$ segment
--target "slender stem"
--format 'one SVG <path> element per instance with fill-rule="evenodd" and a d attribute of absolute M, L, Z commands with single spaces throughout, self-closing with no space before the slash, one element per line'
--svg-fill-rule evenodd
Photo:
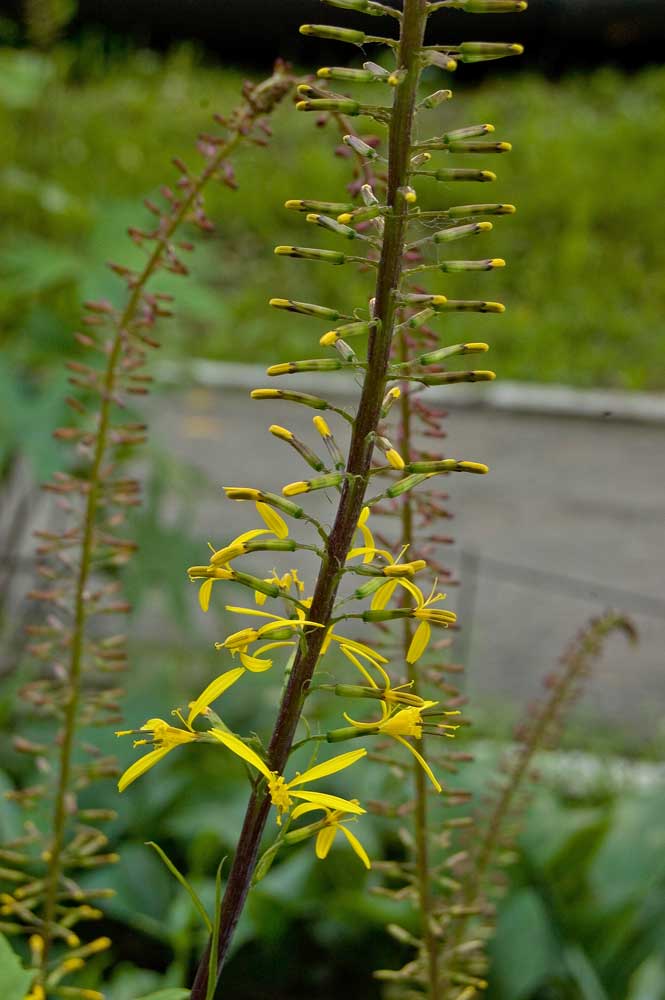
<path fill-rule="evenodd" d="M 114 392 L 123 343 L 128 328 L 135 316 L 145 287 L 160 263 L 168 242 L 176 230 L 183 222 L 201 191 L 218 170 L 221 164 L 243 139 L 243 134 L 236 130 L 198 177 L 176 211 L 170 218 L 136 282 L 125 307 L 117 322 L 105 369 L 94 454 L 88 478 L 89 485 L 84 512 L 79 564 L 73 606 L 73 627 L 67 676 L 68 694 L 64 709 L 63 729 L 60 744 L 58 781 L 55 792 L 52 823 L 53 837 L 49 852 L 42 931 L 44 944 L 41 968 L 42 982 L 47 974 L 58 887 L 62 872 L 62 859 L 67 817 L 67 797 L 70 786 L 74 740 L 81 694 L 86 612 L 86 594 L 92 566 L 94 539 L 103 465 L 107 450 Z"/>
<path fill-rule="evenodd" d="M 425 774 L 418 761 L 413 759 L 413 773 L 415 792 L 414 828 L 415 836 L 415 853 L 419 907 L 420 929 L 427 956 L 427 980 L 428 1000 L 438 1000 L 438 942 L 432 928 L 431 911 L 432 899 L 430 885 L 427 802 L 427 783 Z M 408 392 L 403 391 L 400 400 L 400 452 L 406 463 L 411 462 L 412 438 L 411 408 Z M 413 504 L 411 494 L 407 493 L 403 498 L 401 510 L 401 545 L 412 545 L 414 539 L 413 516 Z M 412 622 L 406 617 L 403 621 L 403 650 L 405 663 L 413 633 Z M 420 679 L 417 664 L 409 664 L 409 676 L 414 694 L 419 694 Z M 399 336 L 400 362 L 405 363 L 409 360 L 406 337 L 402 330 Z M 423 744 L 420 753 L 425 753 Z"/>
<path fill-rule="evenodd" d="M 375 315 L 382 323 L 370 336 L 366 372 L 349 448 L 345 479 L 335 520 L 320 567 L 310 610 L 310 618 L 324 626 L 305 633 L 281 701 L 268 752 L 270 769 L 281 773 L 287 761 L 300 716 L 307 688 L 313 675 L 330 622 L 344 564 L 354 536 L 367 486 L 374 439 L 385 389 L 395 315 L 395 295 L 401 275 L 406 223 L 404 208 L 398 189 L 407 183 L 415 101 L 420 72 L 419 54 L 427 18 L 426 0 L 405 0 L 397 63 L 408 71 L 405 80 L 396 90 L 389 133 L 389 173 L 384 237 L 377 275 Z M 270 805 L 267 789 L 263 786 L 256 789 L 251 796 L 222 903 L 218 947 L 217 978 L 218 984 L 225 958 L 248 893 Z M 191 1000 L 206 1000 L 210 941 L 198 967 L 191 994 Z"/>

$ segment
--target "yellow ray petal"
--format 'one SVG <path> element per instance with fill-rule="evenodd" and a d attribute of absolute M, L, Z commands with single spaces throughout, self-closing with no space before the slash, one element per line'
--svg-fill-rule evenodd
<path fill-rule="evenodd" d="M 352 650 L 358 655 L 362 656 L 366 659 L 373 665 L 380 663 L 386 663 L 389 661 L 383 656 L 368 646 L 358 641 L 345 636 L 338 636 L 332 632 L 331 639 Z"/>
<path fill-rule="evenodd" d="M 248 653 L 240 652 L 240 659 L 243 667 L 252 672 L 258 673 L 268 671 L 272 666 L 274 662 L 270 659 L 265 659 L 257 656 L 253 656 Z"/>
<path fill-rule="evenodd" d="M 265 503 L 257 502 L 256 507 L 257 511 L 270 531 L 278 537 L 283 539 L 288 537 L 288 527 L 286 523 L 280 515 L 275 510 Z"/>
<path fill-rule="evenodd" d="M 418 607 L 424 606 L 425 601 L 424 596 L 420 588 L 411 581 L 404 578 L 399 578 L 398 581 L 399 585 L 409 592 L 414 598 Z"/>
<path fill-rule="evenodd" d="M 360 859 L 368 870 L 371 868 L 371 862 L 364 848 L 358 839 L 344 826 L 340 824 L 339 828 L 347 839 L 356 854 Z"/>
<path fill-rule="evenodd" d="M 370 605 L 371 610 L 383 610 L 391 598 L 398 584 L 398 580 L 394 578 L 390 579 L 379 588 L 374 595 Z"/>
<path fill-rule="evenodd" d="M 354 801 L 344 799 L 335 795 L 324 793 L 301 791 L 294 791 L 290 793 L 293 797 L 310 802 L 314 802 L 331 809 L 337 809 L 360 815 L 367 812 Z"/>
<path fill-rule="evenodd" d="M 438 793 L 442 792 L 442 787 L 436 778 L 431 769 L 426 761 L 410 742 L 400 736 L 394 736 L 393 738 L 395 739 L 407 748 L 416 759 L 428 777 Z"/>
<path fill-rule="evenodd" d="M 371 562 L 375 555 L 380 555 L 384 557 L 386 561 L 392 564 L 393 558 L 391 554 L 386 550 L 376 548 L 372 545 L 352 548 L 346 557 L 347 561 L 359 555 L 369 556 L 369 558 L 365 558 L 362 562 Z"/>
<path fill-rule="evenodd" d="M 118 782 L 118 788 L 119 792 L 123 792 L 133 782 L 156 764 L 174 748 L 171 747 L 163 747 L 154 750 L 144 755 L 137 760 L 123 773 Z"/>
<path fill-rule="evenodd" d="M 421 621 L 414 634 L 409 647 L 406 658 L 407 663 L 412 664 L 416 662 L 423 654 L 429 642 L 431 634 L 431 627 L 427 621 Z"/>
<path fill-rule="evenodd" d="M 215 581 L 212 577 L 208 579 L 204 580 L 199 590 L 199 603 L 203 612 L 207 612 L 209 608 L 212 586 Z"/>
<path fill-rule="evenodd" d="M 316 839 L 315 848 L 316 856 L 322 860 L 326 858 L 329 852 L 336 835 L 336 826 L 330 826 L 322 829 L 318 834 Z"/>
<path fill-rule="evenodd" d="M 346 645 L 340 644 L 340 648 L 343 654 L 355 665 L 369 685 L 376 688 L 378 686 L 368 671 L 356 656 L 351 651 Z M 378 668 L 378 663 L 373 665 Z"/>
<path fill-rule="evenodd" d="M 272 773 L 262 759 L 240 739 L 233 734 L 217 729 L 211 729 L 210 734 L 234 753 L 253 766 L 263 774 L 266 778 L 270 778 Z"/>
<path fill-rule="evenodd" d="M 364 748 L 338 755 L 327 761 L 313 767 L 288 782 L 289 789 L 306 782 L 318 780 L 323 777 L 330 775 L 351 766 L 357 761 L 367 754 L 367 750 Z"/>
<path fill-rule="evenodd" d="M 294 821 L 304 814 L 314 811 L 319 811 L 323 810 L 327 813 L 331 812 L 325 807 L 316 803 L 302 802 L 291 811 L 291 820 Z"/>
<path fill-rule="evenodd" d="M 208 685 L 195 701 L 191 702 L 189 706 L 190 710 L 187 719 L 187 724 L 190 728 L 192 723 L 201 712 L 205 708 L 211 704 L 234 683 L 240 678 L 245 671 L 241 666 L 227 671 L 219 676 Z"/>
<path fill-rule="evenodd" d="M 274 619 L 279 619 L 279 616 L 272 613 L 261 611 L 257 609 L 235 606 L 225 606 L 225 610 L 234 613 L 241 614 L 245 614 L 256 617 L 261 617 L 276 620 Z"/>

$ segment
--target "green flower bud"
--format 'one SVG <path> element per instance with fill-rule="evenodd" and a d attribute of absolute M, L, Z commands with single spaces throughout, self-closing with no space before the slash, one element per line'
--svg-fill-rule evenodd
<path fill-rule="evenodd" d="M 469 312 L 492 313 L 498 314 L 505 312 L 505 307 L 502 303 L 478 300 L 455 300 L 449 299 L 443 305 L 435 307 L 437 312 Z"/>
<path fill-rule="evenodd" d="M 462 355 L 486 352 L 490 347 L 485 343 L 475 342 L 455 345 L 439 349 L 422 355 L 417 360 L 421 365 L 436 364 L 448 357 L 456 355 Z"/>
<path fill-rule="evenodd" d="M 429 110 L 434 109 L 442 103 L 452 98 L 452 91 L 448 89 L 441 89 L 429 95 L 421 101 L 417 107 L 418 110 L 422 109 Z"/>
<path fill-rule="evenodd" d="M 437 267 L 445 273 L 456 273 L 470 271 L 485 271 L 505 267 L 505 261 L 501 258 L 491 258 L 493 259 L 451 261 L 441 262 Z"/>
<path fill-rule="evenodd" d="M 451 218 L 462 218 L 477 215 L 495 215 L 514 214 L 516 210 L 515 206 L 508 204 L 475 204 L 473 205 L 463 205 L 450 207 L 447 211 L 447 215 Z"/>
<path fill-rule="evenodd" d="M 363 45 L 366 39 L 366 34 L 362 31 L 326 25 L 305 24 L 300 27 L 300 33 L 306 36 L 311 36 L 329 40 L 335 40 L 356 45 Z"/>
<path fill-rule="evenodd" d="M 303 212 L 319 212 L 334 215 L 344 212 L 350 212 L 354 210 L 354 205 L 351 203 L 331 202 L 296 199 L 291 199 L 284 204 L 287 209 Z"/>
<path fill-rule="evenodd" d="M 469 462 L 465 461 L 459 461 L 452 459 L 445 459 L 447 460 L 416 462 L 410 463 L 407 467 L 412 473 L 424 473 L 435 474 L 445 472 L 463 471 L 478 474 L 484 474 L 488 472 L 488 467 L 480 463 Z"/>
<path fill-rule="evenodd" d="M 493 381 L 496 377 L 496 373 L 489 371 L 485 371 L 477 370 L 475 371 L 458 371 L 439 373 L 429 375 L 418 376 L 418 381 L 423 384 L 433 386 L 455 384 L 466 382 Z"/>
<path fill-rule="evenodd" d="M 316 371 L 331 371 L 338 370 L 345 366 L 341 360 L 333 358 L 321 358 L 317 359 L 311 359 L 281 363 L 269 367 L 266 373 L 270 376 L 277 376 L 296 373 Z"/>
<path fill-rule="evenodd" d="M 335 321 L 346 318 L 339 310 L 313 304 L 284 299 L 274 298 L 269 301 L 269 305 L 275 308 L 316 318 L 326 320 Z"/>
<path fill-rule="evenodd" d="M 358 233 L 352 228 L 324 215 L 313 213 L 309 213 L 306 217 L 306 221 L 317 225 L 335 234 L 351 240 L 360 238 Z"/>
<path fill-rule="evenodd" d="M 464 42 L 459 47 L 458 59 L 467 64 L 523 54 L 524 49 L 523 45 L 495 42 Z"/>
<path fill-rule="evenodd" d="M 346 261 L 346 257 L 342 252 L 313 248 L 309 248 L 289 246 L 279 246 L 275 248 L 274 254 L 282 256 L 287 256 L 299 259 L 310 260 L 325 262 L 335 265 L 343 265 Z"/>
<path fill-rule="evenodd" d="M 352 116 L 357 115 L 361 113 L 361 106 L 358 102 L 347 99 L 339 99 L 315 98 L 315 99 L 299 101 L 296 105 L 296 109 L 302 111 L 314 111 L 318 112 L 329 111 Z"/>
<path fill-rule="evenodd" d="M 493 172 L 486 170 L 482 170 L 458 168 L 440 168 L 433 171 L 417 171 L 420 175 L 430 177 L 438 181 L 450 182 L 456 181 L 492 182 L 496 180 L 496 176 Z"/>
<path fill-rule="evenodd" d="M 289 390 L 266 388 L 252 390 L 250 394 L 252 399 L 261 400 L 269 399 L 272 400 L 276 399 L 298 403 L 317 410 L 327 410 L 331 408 L 330 404 L 324 399 L 305 393 Z"/>

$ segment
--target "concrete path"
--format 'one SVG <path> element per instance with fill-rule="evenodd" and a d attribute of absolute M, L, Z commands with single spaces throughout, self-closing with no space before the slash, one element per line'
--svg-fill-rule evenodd
<path fill-rule="evenodd" d="M 632 614 L 642 640 L 634 651 L 619 636 L 612 641 L 581 708 L 589 715 L 613 721 L 642 735 L 654 735 L 665 718 L 665 431 L 663 402 L 651 396 L 646 412 L 629 399 L 626 407 L 604 395 L 582 407 L 594 417 L 561 416 L 561 399 L 553 406 L 530 404 L 504 403 L 476 408 L 468 391 L 455 402 L 456 386 L 447 389 L 447 455 L 486 462 L 492 470 L 488 477 L 453 475 L 445 480 L 455 520 L 442 523 L 442 532 L 456 537 L 444 554 L 462 584 L 449 589 L 449 605 L 458 611 L 463 627 L 458 648 L 467 658 L 469 691 L 488 706 L 496 696 L 523 704 L 540 690 L 540 682 L 575 632 L 592 616 L 611 606 Z M 213 484 L 275 487 L 306 476 L 305 466 L 287 445 L 275 440 L 266 429 L 271 422 L 286 424 L 313 444 L 312 412 L 291 404 L 250 401 L 246 386 L 269 384 L 253 370 L 240 369 L 231 388 L 223 368 L 197 385 L 152 400 L 150 420 L 156 442 L 205 471 Z M 197 533 L 218 543 L 254 523 L 248 505 L 229 503 L 215 490 L 199 507 Z M 332 517 L 335 498 L 315 495 L 312 506 L 325 520 Z M 291 387 L 316 392 L 318 387 L 305 376 Z M 577 412 L 570 399 L 563 412 Z"/>

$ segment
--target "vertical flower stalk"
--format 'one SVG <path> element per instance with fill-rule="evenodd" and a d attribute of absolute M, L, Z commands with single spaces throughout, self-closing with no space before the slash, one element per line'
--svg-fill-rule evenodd
<path fill-rule="evenodd" d="M 147 290 L 152 277 L 161 271 L 187 275 L 181 255 L 194 245 L 176 237 L 185 223 L 206 231 L 213 227 L 204 210 L 203 191 L 212 180 L 235 187 L 229 156 L 244 142 L 265 143 L 269 130 L 265 117 L 293 87 L 293 79 L 281 64 L 274 75 L 262 84 L 245 86 L 242 104 L 226 119 L 218 118 L 222 133 L 200 137 L 198 148 L 204 162 L 199 173 L 191 173 L 181 160 L 174 161 L 179 177 L 175 190 L 163 187 L 164 207 L 145 202 L 157 221 L 153 229 L 130 229 L 131 239 L 147 251 L 147 261 L 140 271 L 112 263 L 111 267 L 126 283 L 129 298 L 122 310 L 105 301 L 86 303 L 85 330 L 76 335 L 80 345 L 98 359 L 96 363 L 68 362 L 73 394 L 67 400 L 80 422 L 55 430 L 56 439 L 75 444 L 76 471 L 58 474 L 46 489 L 54 494 L 67 522 L 62 531 L 39 532 L 40 586 L 29 595 L 49 609 L 43 624 L 30 626 L 32 654 L 45 665 L 44 676 L 28 684 L 22 695 L 38 713 L 57 720 L 57 769 L 53 780 L 12 793 L 11 797 L 30 810 L 39 800 L 51 824 L 26 823 L 26 835 L 2 847 L 3 879 L 9 882 L 2 897 L 2 915 L 11 918 L 13 932 L 29 934 L 33 965 L 39 970 L 29 1000 L 44 1000 L 67 973 L 80 970 L 88 957 L 111 945 L 106 937 L 84 947 L 74 929 L 80 921 L 101 918 L 102 912 L 91 904 L 110 895 L 106 890 L 84 890 L 75 882 L 75 873 L 117 862 L 99 825 L 113 818 L 112 810 L 79 808 L 77 792 L 95 780 L 117 775 L 115 759 L 102 757 L 90 744 L 83 745 L 84 763 L 76 761 L 79 727 L 108 725 L 119 719 L 117 673 L 126 667 L 125 637 L 103 625 L 128 609 L 113 575 L 133 554 L 136 544 L 121 533 L 128 512 L 139 502 L 139 483 L 127 476 L 122 466 L 128 455 L 145 441 L 146 426 L 129 422 L 123 413 L 131 397 L 147 393 L 151 377 L 144 373 L 148 349 L 157 347 L 153 329 L 159 319 L 171 315 L 168 296 Z M 14 748 L 33 757 L 41 773 L 51 772 L 52 748 L 17 737 Z M 61 987 L 77 997 L 77 988 Z M 91 998 L 94 990 L 80 993 Z"/>
<path fill-rule="evenodd" d="M 347 369 L 362 372 L 363 380 L 344 471 L 289 485 L 282 492 L 289 497 L 321 488 L 340 487 L 340 498 L 332 529 L 326 537 L 313 597 L 307 603 L 308 625 L 303 626 L 280 705 L 267 754 L 267 766 L 271 774 L 281 774 L 288 760 L 307 692 L 333 625 L 337 594 L 359 524 L 372 471 L 372 457 L 382 444 L 377 437 L 389 379 L 405 377 L 426 383 L 441 381 L 436 373 L 403 376 L 399 366 L 390 368 L 397 314 L 405 301 L 404 281 L 409 277 L 407 232 L 416 219 L 411 212 L 417 197 L 411 182 L 432 153 L 420 150 L 413 136 L 418 87 L 422 67 L 432 64 L 450 68 L 455 64 L 454 55 L 470 61 L 479 50 L 462 46 L 424 46 L 424 35 L 428 14 L 437 7 L 422 0 L 405 0 L 402 13 L 369 0 L 329 0 L 334 5 L 372 15 L 392 16 L 399 22 L 399 39 L 383 38 L 350 29 L 306 24 L 301 33 L 361 45 L 375 43 L 387 45 L 395 55 L 396 70 L 387 74 L 374 64 L 366 64 L 363 71 L 327 67 L 318 75 L 326 80 L 333 79 L 383 82 L 394 88 L 392 108 L 369 106 L 312 85 L 301 86 L 301 110 L 349 116 L 366 115 L 388 126 L 387 188 L 383 205 L 370 191 L 366 210 L 328 203 L 290 202 L 289 207 L 310 212 L 306 220 L 346 239 L 364 241 L 370 252 L 367 258 L 303 247 L 278 247 L 276 253 L 297 259 L 326 262 L 336 265 L 357 262 L 376 269 L 376 282 L 368 320 L 357 320 L 325 335 L 320 342 L 337 350 L 339 358 L 285 363 L 268 368 L 268 375 Z M 201 960 L 192 990 L 192 1000 L 202 1000 L 215 994 L 209 979 L 211 968 L 218 978 L 249 889 L 270 804 L 275 801 L 268 786 L 260 782 L 252 792 L 220 911 L 218 931 Z M 390 447 L 383 449 L 389 462 L 387 470 L 402 477 L 395 485 L 367 502 L 370 507 L 385 496 L 398 497 L 433 475 L 446 471 L 487 472 L 485 465 L 449 460 L 407 463 Z M 333 409 L 326 401 L 288 390 L 256 390 L 253 397 L 287 399 L 320 409 Z M 325 308 L 286 300 L 273 300 L 274 305 L 300 314 L 325 316 Z M 361 363 L 344 338 L 368 332 L 366 360 Z M 423 626 L 445 612 L 429 612 L 423 596 L 417 608 L 407 608 L 402 617 L 420 617 Z M 381 218 L 380 239 L 375 240 L 353 227 L 373 215 Z M 438 171 L 436 179 L 488 179 L 484 171 Z M 233 491 L 234 498 L 273 502 L 267 494 L 248 489 Z M 347 143 L 356 151 L 373 159 L 374 151 L 355 135 Z M 471 150 L 451 137 L 445 152 L 486 151 L 481 144 Z M 456 218 L 494 210 L 494 206 L 464 206 Z M 398 613 L 380 610 L 359 615 L 366 621 L 395 617 Z M 479 380 L 490 373 L 459 373 L 448 381 Z M 491 56 L 512 55 L 519 47 L 496 46 Z M 449 270 L 475 268 L 481 262 L 451 262 Z M 444 296 L 422 294 L 422 299 L 441 307 L 446 301 Z M 471 353 L 471 345 L 466 345 L 446 353 Z M 437 358 L 418 359 L 425 370 Z M 483 261 L 483 270 L 499 265 L 500 261 Z M 421 736 L 422 720 L 409 734 Z M 405 569 L 405 576 L 416 572 L 419 567 Z M 450 211 L 443 211 L 444 218 L 455 218 Z M 341 213 L 336 220 L 325 213 Z"/>

